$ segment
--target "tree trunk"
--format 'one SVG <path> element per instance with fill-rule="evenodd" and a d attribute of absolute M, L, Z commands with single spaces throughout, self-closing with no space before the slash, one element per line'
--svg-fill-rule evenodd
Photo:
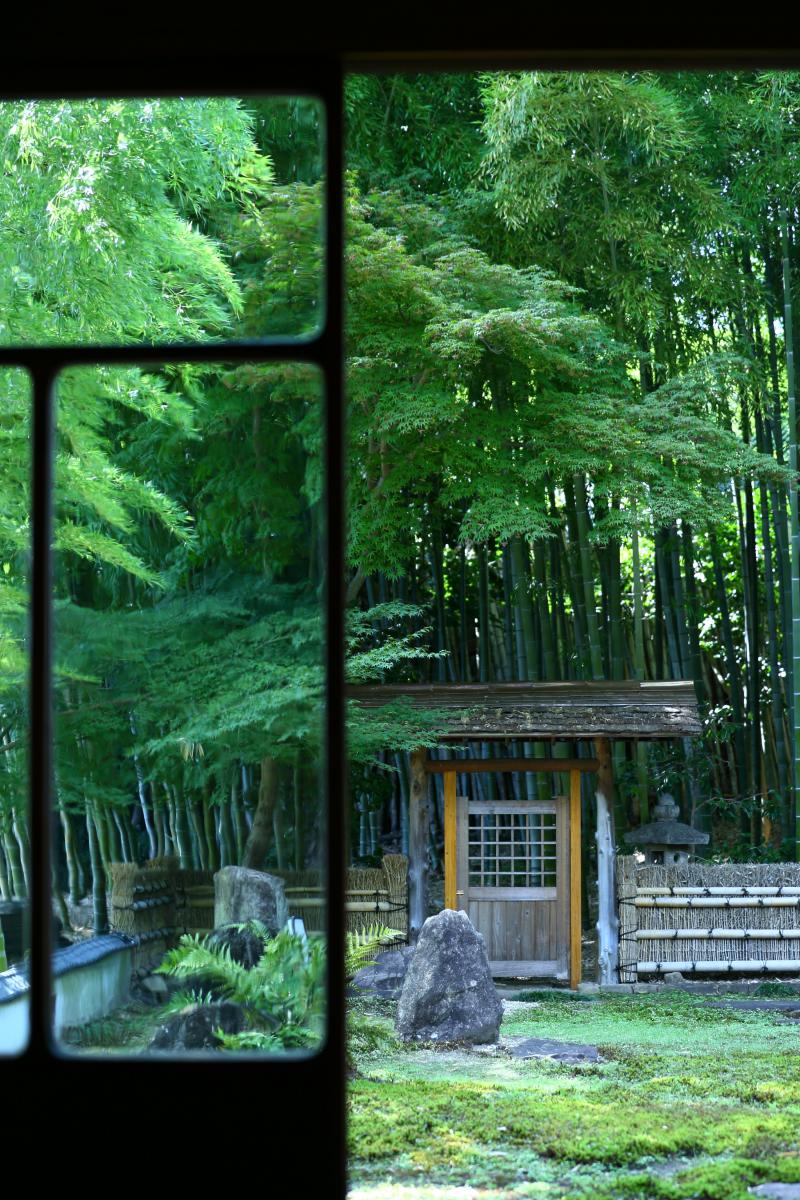
<path fill-rule="evenodd" d="M 241 865 L 252 869 L 262 870 L 273 838 L 273 814 L 277 797 L 278 779 L 278 765 L 274 759 L 265 755 L 261 761 L 261 778 L 259 787 L 258 800 L 251 829 L 249 833 Z"/>

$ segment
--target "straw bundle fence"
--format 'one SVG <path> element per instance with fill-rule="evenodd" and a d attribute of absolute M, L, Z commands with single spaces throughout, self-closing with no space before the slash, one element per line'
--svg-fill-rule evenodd
<path fill-rule="evenodd" d="M 638 866 L 632 855 L 618 859 L 618 893 L 620 917 L 620 982 L 633 982 L 641 975 L 678 970 L 694 975 L 800 973 L 800 864 L 784 863 L 746 864 L 710 864 L 698 861 L 681 867 L 652 865 Z"/>
<path fill-rule="evenodd" d="M 382 924 L 397 930 L 407 938 L 408 930 L 408 858 L 404 855 L 385 855 L 380 868 L 349 868 L 346 873 L 345 914 L 345 928 L 351 931 L 360 931 L 376 924 Z M 298 871 L 274 870 L 270 873 L 282 878 L 285 886 L 287 903 L 290 915 L 301 917 L 308 931 L 320 931 L 325 929 L 327 917 L 327 900 L 321 872 L 309 870 Z"/>
<path fill-rule="evenodd" d="M 112 929 L 135 939 L 134 965 L 141 966 L 161 958 L 168 949 L 175 945 L 183 933 L 209 933 L 213 928 L 214 890 L 212 871 L 180 870 L 178 858 L 164 857 L 148 861 L 144 865 L 112 863 L 109 868 L 111 877 L 110 924 Z"/>
<path fill-rule="evenodd" d="M 140 867 L 135 864 L 110 863 L 109 868 L 111 880 L 111 893 L 109 917 L 111 930 L 135 939 L 134 966 L 139 966 L 162 957 L 175 941 L 175 896 L 171 870 L 155 865 Z"/>

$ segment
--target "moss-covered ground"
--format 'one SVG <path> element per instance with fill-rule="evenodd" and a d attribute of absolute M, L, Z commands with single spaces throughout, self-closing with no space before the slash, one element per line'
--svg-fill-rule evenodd
<path fill-rule="evenodd" d="M 359 1001 L 352 1052 L 359 1074 L 349 1088 L 349 1146 L 352 1200 L 513 1200 L 525 1198 L 669 1200 L 746 1200 L 749 1187 L 765 1181 L 800 1182 L 800 1023 L 776 1012 L 749 1012 L 718 1007 L 709 998 L 671 991 L 648 994 L 576 998 L 567 993 L 541 992 L 507 1005 L 500 1037 L 542 1037 L 597 1045 L 604 1062 L 572 1065 L 457 1049 L 403 1047 L 394 1038 L 392 1004 Z"/>

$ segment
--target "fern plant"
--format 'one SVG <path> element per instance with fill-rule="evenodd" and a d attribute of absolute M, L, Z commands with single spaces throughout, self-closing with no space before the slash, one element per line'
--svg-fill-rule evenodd
<path fill-rule="evenodd" d="M 174 998 L 169 1010 L 179 1011 L 188 1004 L 209 1005 L 221 998 L 235 1002 L 245 1010 L 248 1028 L 236 1034 L 215 1033 L 224 1048 L 276 1051 L 314 1047 L 321 1040 L 324 1018 L 324 984 L 325 948 L 323 939 L 311 937 L 306 941 L 285 930 L 272 937 L 262 922 L 253 921 L 236 926 L 262 938 L 263 952 L 258 962 L 249 968 L 233 960 L 229 947 L 212 944 L 209 936 L 183 935 L 178 946 L 169 952 L 157 970 L 181 979 L 201 975 L 215 993 L 183 993 Z"/>
<path fill-rule="evenodd" d="M 345 956 L 345 976 L 348 981 L 362 968 L 372 963 L 381 948 L 402 939 L 402 934 L 398 931 L 382 925 L 375 924 L 361 931 L 348 931 L 346 935 Z"/>

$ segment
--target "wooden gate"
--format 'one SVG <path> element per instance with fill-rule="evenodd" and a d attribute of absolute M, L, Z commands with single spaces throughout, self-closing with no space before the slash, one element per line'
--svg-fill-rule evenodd
<path fill-rule="evenodd" d="M 547 977 L 568 981 L 575 988 L 580 979 L 580 772 L 570 771 L 570 796 L 543 800 L 478 801 L 456 796 L 456 772 L 445 773 L 445 906 L 464 910 L 484 938 L 493 975 Z"/>

